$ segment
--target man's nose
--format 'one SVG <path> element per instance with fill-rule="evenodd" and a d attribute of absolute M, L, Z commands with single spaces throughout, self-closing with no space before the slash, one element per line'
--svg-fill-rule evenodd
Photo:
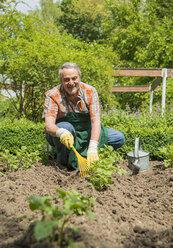
<path fill-rule="evenodd" d="M 71 78 L 68 83 L 71 85 L 75 84 L 74 83 L 74 80 Z"/>

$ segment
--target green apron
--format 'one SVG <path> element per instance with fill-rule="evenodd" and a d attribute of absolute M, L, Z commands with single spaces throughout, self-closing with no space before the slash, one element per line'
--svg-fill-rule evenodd
<path fill-rule="evenodd" d="M 91 133 L 91 125 L 90 114 L 88 113 L 84 113 L 68 112 L 66 116 L 60 119 L 58 119 L 57 123 L 64 121 L 68 122 L 72 124 L 76 132 L 76 137 L 75 141 L 74 146 L 81 156 L 86 157 L 87 157 L 87 152 L 89 144 Z M 77 159 L 75 154 L 73 150 L 71 148 L 70 152 L 68 149 L 68 168 L 71 169 L 78 169 L 79 167 Z M 101 126 L 101 132 L 98 147 L 99 148 L 103 147 L 108 141 L 108 135 L 107 128 L 105 128 L 102 124 Z"/>

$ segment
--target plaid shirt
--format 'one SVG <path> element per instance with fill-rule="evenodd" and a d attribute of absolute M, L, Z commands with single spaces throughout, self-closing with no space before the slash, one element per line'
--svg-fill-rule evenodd
<path fill-rule="evenodd" d="M 48 117 L 51 116 L 57 119 L 61 118 L 65 116 L 66 116 L 67 112 L 88 113 L 89 111 L 91 118 L 98 116 L 100 116 L 100 108 L 98 95 L 96 90 L 94 87 L 81 82 L 80 83 L 80 88 L 78 92 L 78 99 L 79 99 L 76 106 L 69 100 L 61 84 L 46 92 L 46 96 L 44 106 L 44 110 L 42 118 Z"/>

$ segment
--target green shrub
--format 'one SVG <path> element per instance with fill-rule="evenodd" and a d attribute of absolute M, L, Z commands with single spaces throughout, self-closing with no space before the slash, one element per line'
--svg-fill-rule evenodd
<path fill-rule="evenodd" d="M 17 100 L 16 98 L 9 98 L 2 95 L 0 95 L 0 119 L 2 122 L 4 118 L 8 118 L 12 120 L 16 118 L 17 118 L 18 114 L 16 108 L 15 110 L 15 106 L 14 101 L 16 104 Z"/>
<path fill-rule="evenodd" d="M 124 145 L 118 149 L 118 152 L 125 157 L 129 151 L 134 150 L 135 137 L 140 137 L 142 142 L 142 149 L 148 151 L 151 159 L 160 159 L 158 154 L 160 147 L 165 147 L 173 143 L 173 111 L 163 117 L 158 114 L 141 113 L 123 112 L 117 110 L 113 110 L 102 114 L 102 122 L 106 127 L 118 130 L 123 132 L 126 140 Z M 47 153 L 43 150 L 47 143 L 45 136 L 44 129 L 44 123 L 35 123 L 31 121 L 25 119 L 15 120 L 4 119 L 0 124 L 0 150 L 9 150 L 10 153 L 16 154 L 16 151 L 22 148 L 22 146 L 27 147 L 27 152 L 31 153 L 38 150 L 41 157 Z"/>
<path fill-rule="evenodd" d="M 46 142 L 44 131 L 44 123 L 39 123 L 35 124 L 34 122 L 23 119 L 11 121 L 9 119 L 5 119 L 2 123 L 1 121 L 0 130 L 0 150 L 4 150 L 4 149 L 8 150 L 12 153 L 16 153 L 16 151 L 22 148 L 22 146 L 28 147 L 27 148 L 27 152 L 41 151 L 43 150 L 43 146 L 47 143 Z"/>
<path fill-rule="evenodd" d="M 115 129 L 120 131 L 124 133 L 125 137 L 125 143 L 118 151 L 125 157 L 129 151 L 134 150 L 135 137 L 140 137 L 142 144 L 142 149 L 150 152 L 150 159 L 159 159 L 158 154 L 159 148 L 166 146 L 173 143 L 173 113 L 168 113 L 170 114 L 163 117 L 157 114 L 141 113 L 136 113 L 124 112 L 118 111 L 114 111 L 107 113 L 103 113 L 102 118 L 102 122 L 106 127 Z"/>

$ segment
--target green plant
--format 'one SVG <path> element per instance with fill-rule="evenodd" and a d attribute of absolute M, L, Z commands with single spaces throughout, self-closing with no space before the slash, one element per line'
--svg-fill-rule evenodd
<path fill-rule="evenodd" d="M 102 123 L 108 128 L 116 129 L 124 133 L 125 137 L 125 143 L 122 147 L 117 150 L 125 158 L 127 158 L 127 153 L 134 150 L 135 142 L 135 137 L 140 137 L 142 142 L 142 149 L 148 151 L 150 154 L 150 159 L 159 159 L 158 152 L 160 147 L 164 147 L 173 143 L 173 112 L 166 114 L 162 117 L 159 113 L 155 111 L 152 114 L 146 111 L 147 112 L 131 111 L 133 110 L 121 111 L 115 109 L 107 113 L 102 113 Z"/>
<path fill-rule="evenodd" d="M 163 158 L 164 162 L 164 166 L 167 167 L 168 167 L 172 168 L 172 172 L 173 172 L 173 144 L 169 145 L 167 147 L 163 147 L 159 149 L 159 151 L 158 155 L 162 158 Z"/>
<path fill-rule="evenodd" d="M 28 168 L 32 166 L 40 160 L 42 159 L 39 156 L 39 152 L 37 151 L 29 153 L 27 150 L 27 147 L 23 146 L 19 149 L 16 151 L 16 155 L 11 154 L 9 150 L 6 149 L 1 151 L 0 153 L 0 157 L 1 163 L 2 161 L 1 167 L 3 167 L 3 171 L 8 171 L 12 169 L 17 170 L 21 167 L 26 168 Z"/>
<path fill-rule="evenodd" d="M 47 238 L 51 241 L 55 241 L 55 236 L 57 227 L 59 232 L 58 239 L 57 243 L 59 248 L 62 241 L 63 235 L 63 231 L 70 218 L 74 215 L 78 216 L 80 215 L 87 214 L 90 218 L 94 218 L 91 212 L 89 211 L 93 209 L 95 199 L 83 196 L 78 193 L 74 190 L 70 191 L 65 191 L 58 189 L 55 191 L 59 193 L 59 198 L 61 198 L 63 203 L 62 206 L 52 205 L 50 201 L 54 199 L 50 196 L 45 196 L 41 198 L 35 195 L 27 198 L 30 202 L 29 206 L 32 211 L 39 210 L 41 211 L 42 217 L 41 221 L 36 221 L 34 227 L 34 235 L 37 241 L 42 240 Z"/>
<path fill-rule="evenodd" d="M 73 240 L 69 239 L 68 242 L 68 248 L 85 248 L 85 246 L 81 245 L 83 246 L 79 246 L 74 243 Z"/>
<path fill-rule="evenodd" d="M 18 120 L 16 119 L 12 121 L 9 119 L 4 119 L 0 124 L 0 149 L 6 149 L 10 151 L 10 153 L 16 154 L 16 150 L 21 149 L 22 146 L 26 146 L 29 153 L 30 152 L 38 151 L 42 152 L 43 148 L 43 147 L 46 143 L 46 140 L 44 130 L 44 123 L 37 123 L 37 124 L 32 121 L 27 120 L 23 118 L 23 119 Z"/>
<path fill-rule="evenodd" d="M 116 160 L 122 160 L 122 158 L 117 152 L 113 150 L 113 147 L 105 145 L 105 148 L 100 148 L 99 151 L 99 160 L 94 162 L 92 167 L 87 177 L 89 180 L 89 184 L 95 188 L 96 190 L 100 191 L 106 188 L 108 184 L 112 184 L 114 182 L 111 176 L 114 171 L 117 171 L 118 174 L 122 175 L 122 173 L 125 173 L 125 169 L 124 171 L 120 166 L 116 164 Z"/>
<path fill-rule="evenodd" d="M 13 169 L 17 170 L 18 168 L 17 164 L 18 160 L 17 160 L 16 156 L 15 156 L 8 151 L 10 150 L 5 149 L 4 151 L 0 152 L 1 167 L 3 168 L 3 171 L 8 171 L 12 169 Z"/>

